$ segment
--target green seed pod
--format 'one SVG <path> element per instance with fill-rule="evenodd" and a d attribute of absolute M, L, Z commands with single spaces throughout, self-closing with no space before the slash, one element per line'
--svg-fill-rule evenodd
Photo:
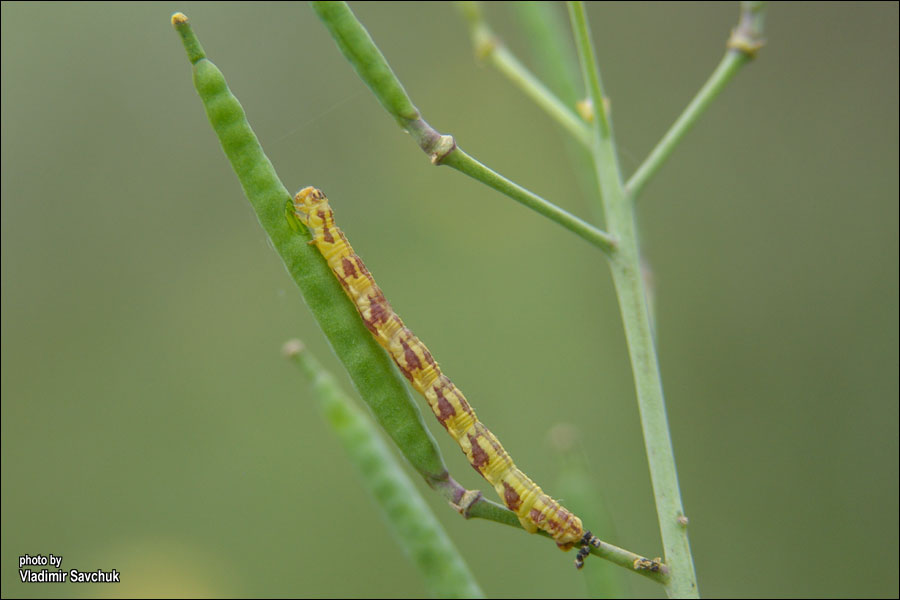
<path fill-rule="evenodd" d="M 281 182 L 249 124 L 242 106 L 229 89 L 222 73 L 205 55 L 185 16 L 176 12 L 171 22 L 181 36 L 193 69 L 194 84 L 206 110 L 210 122 L 260 222 L 299 288 L 306 302 L 362 397 L 370 407 L 376 418 L 411 463 L 430 485 L 438 487 L 451 481 L 434 439 L 425 427 L 421 414 L 389 358 L 371 337 L 359 319 L 354 306 L 346 297 L 321 255 L 306 243 L 310 238 L 308 231 L 297 223 L 292 214 L 286 215 L 286 207 L 292 204 L 292 197 Z"/>

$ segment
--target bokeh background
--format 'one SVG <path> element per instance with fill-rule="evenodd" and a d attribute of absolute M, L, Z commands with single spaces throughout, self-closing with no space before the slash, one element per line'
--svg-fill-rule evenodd
<path fill-rule="evenodd" d="M 557 226 L 456 172 L 434 168 L 361 84 L 307 4 L 217 3 L 38 4 L 2 3 L 2 596 L 418 596 L 425 590 L 366 495 L 297 371 L 279 355 L 283 340 L 299 336 L 353 391 L 249 207 L 204 115 L 179 38 L 168 24 L 172 11 L 187 12 L 210 58 L 223 70 L 288 190 L 315 184 L 331 196 L 341 223 L 400 314 L 428 345 L 526 472 L 554 493 L 561 459 L 547 439 L 556 424 L 573 424 L 597 511 L 614 523 L 598 533 L 618 544 L 653 557 L 661 548 L 622 328 L 608 272 L 601 253 Z M 641 235 L 656 288 L 659 356 L 700 588 L 707 597 L 898 596 L 898 4 L 776 4 L 769 8 L 766 46 L 707 112 L 639 200 Z M 427 119 L 487 164 L 581 216 L 592 216 L 559 128 L 497 72 L 475 61 L 465 25 L 452 3 L 353 5 Z M 626 174 L 632 173 L 719 61 L 737 14 L 737 4 L 590 4 L 589 11 Z M 583 578 L 550 543 L 492 523 L 465 522 L 419 485 L 489 596 L 584 596 Z M 25 553 L 63 555 L 63 568 L 118 569 L 119 586 L 21 585 L 16 557 Z M 529 63 L 529 44 L 510 5 L 490 4 L 487 18 L 511 48 Z M 470 488 L 483 485 L 450 440 L 426 414 L 453 473 Z M 622 594 L 662 596 L 659 586 L 613 568 Z"/>

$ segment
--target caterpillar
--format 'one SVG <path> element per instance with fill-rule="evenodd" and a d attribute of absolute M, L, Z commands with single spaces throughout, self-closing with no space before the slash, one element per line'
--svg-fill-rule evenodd
<path fill-rule="evenodd" d="M 548 495 L 516 466 L 495 435 L 480 421 L 462 393 L 442 371 L 428 349 L 394 311 L 363 262 L 350 245 L 343 231 L 335 225 L 334 214 L 324 193 L 313 187 L 306 187 L 296 194 L 293 201 L 294 215 L 309 228 L 313 236 L 310 243 L 316 246 L 358 311 L 365 325 L 382 347 L 389 353 L 401 372 L 418 392 L 423 395 L 440 423 L 459 445 L 474 469 L 492 485 L 506 506 L 516 514 L 523 528 L 531 534 L 541 530 L 549 534 L 560 548 L 566 550 L 580 546 L 575 563 L 579 569 L 592 546 L 599 546 L 601 541 L 583 529 L 581 520 Z"/>

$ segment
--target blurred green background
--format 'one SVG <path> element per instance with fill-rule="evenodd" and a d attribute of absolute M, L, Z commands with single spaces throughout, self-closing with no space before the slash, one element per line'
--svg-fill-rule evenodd
<path fill-rule="evenodd" d="M 187 13 L 210 58 L 222 69 L 288 190 L 316 184 L 332 198 L 340 222 L 399 313 L 431 349 L 524 470 L 553 494 L 561 463 L 546 439 L 556 423 L 576 423 L 581 455 L 615 529 L 597 534 L 649 557 L 662 552 L 620 318 L 604 259 L 597 250 L 509 200 L 448 169 L 435 169 L 364 88 L 307 4 L 219 3 L 38 4 L 2 3 L 2 596 L 417 596 L 425 591 L 361 487 L 298 372 L 278 353 L 284 339 L 300 336 L 353 391 L 251 211 L 203 113 L 179 38 L 168 24 L 172 11 Z M 772 4 L 768 13 L 765 49 L 722 94 L 647 189 L 638 207 L 643 243 L 655 282 L 661 367 L 701 594 L 733 597 L 898 596 L 898 4 Z M 428 120 L 488 165 L 581 216 L 591 216 L 557 126 L 498 73 L 474 60 L 465 26 L 451 3 L 352 5 Z M 632 173 L 716 65 L 737 15 L 737 4 L 590 4 L 589 11 L 626 174 Z M 464 521 L 419 485 L 490 596 L 581 596 L 583 579 L 553 544 L 492 523 Z M 116 586 L 19 583 L 18 555 L 62 554 L 64 569 L 118 569 L 123 580 Z M 529 45 L 509 5 L 491 4 L 487 18 L 512 49 L 527 61 Z M 426 415 L 454 475 L 470 487 L 484 487 L 448 436 Z M 614 569 L 627 594 L 662 596 L 661 587 Z"/>

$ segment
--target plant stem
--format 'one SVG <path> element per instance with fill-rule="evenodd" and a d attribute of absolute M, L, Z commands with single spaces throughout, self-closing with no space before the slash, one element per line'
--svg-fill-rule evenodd
<path fill-rule="evenodd" d="M 613 253 L 616 243 L 613 237 L 557 206 L 501 176 L 462 151 L 451 136 L 439 133 L 422 118 L 382 54 L 345 2 L 319 2 L 310 3 L 347 59 L 385 108 L 404 130 L 408 132 L 435 165 L 446 164 L 495 189 L 559 224 L 609 254 Z"/>
<path fill-rule="evenodd" d="M 284 345 L 284 354 L 296 364 L 306 376 L 319 403 L 323 415 L 340 441 L 360 475 L 364 486 L 376 501 L 384 514 L 388 525 L 408 557 L 418 568 L 424 578 L 426 587 L 432 596 L 444 598 L 482 598 L 484 595 L 462 556 L 395 457 L 385 444 L 370 419 L 358 409 L 330 374 L 298 340 L 292 340 Z"/>
<path fill-rule="evenodd" d="M 603 102 L 603 91 L 583 2 L 569 2 L 569 10 L 586 87 L 594 109 L 594 164 L 607 225 L 619 240 L 618 253 L 609 261 L 618 298 L 631 360 L 640 415 L 666 560 L 671 570 L 666 592 L 673 597 L 695 597 L 698 593 L 695 574 L 686 531 L 682 524 L 683 512 L 658 365 L 640 262 L 633 207 L 625 195 L 611 124 Z"/>
<path fill-rule="evenodd" d="M 670 570 L 667 564 L 657 563 L 658 567 L 655 571 L 639 567 L 643 561 L 648 561 L 647 558 L 620 547 L 601 541 L 599 547 L 591 548 L 591 554 L 664 585 L 668 583 Z M 518 528 L 522 528 L 520 522 L 515 514 L 505 507 L 480 497 L 463 514 L 468 518 L 476 518 L 488 520 Z M 536 534 L 552 540 L 552 538 L 547 532 L 539 530 Z"/>
<path fill-rule="evenodd" d="M 476 179 L 552 220 L 586 240 L 610 255 L 615 253 L 617 242 L 615 238 L 522 187 L 490 169 L 458 148 L 444 159 L 444 163 Z"/>
<path fill-rule="evenodd" d="M 630 198 L 636 198 L 640 193 L 649 179 L 656 173 L 695 122 L 748 59 L 745 54 L 728 50 L 716 69 L 698 93 L 648 156 L 626 183 L 626 191 Z"/>
<path fill-rule="evenodd" d="M 559 99 L 505 47 L 483 19 L 481 9 L 476 1 L 458 3 L 468 22 L 471 36 L 476 55 L 480 58 L 489 60 L 498 70 L 506 76 L 575 138 L 578 142 L 588 148 L 591 143 L 591 132 L 582 119 Z"/>
<path fill-rule="evenodd" d="M 741 18 L 739 24 L 732 33 L 726 53 L 710 77 L 646 159 L 629 179 L 626 185 L 626 193 L 632 201 L 637 198 L 650 178 L 658 171 L 681 140 L 712 102 L 745 64 L 749 62 L 762 45 L 762 30 L 765 2 L 742 2 Z"/>
<path fill-rule="evenodd" d="M 569 2 L 568 6 L 576 43 L 576 50 L 578 54 L 586 89 L 594 112 L 594 142 L 612 137 L 607 111 L 603 101 L 604 96 L 598 68 L 590 34 L 589 27 L 582 2 Z"/>

